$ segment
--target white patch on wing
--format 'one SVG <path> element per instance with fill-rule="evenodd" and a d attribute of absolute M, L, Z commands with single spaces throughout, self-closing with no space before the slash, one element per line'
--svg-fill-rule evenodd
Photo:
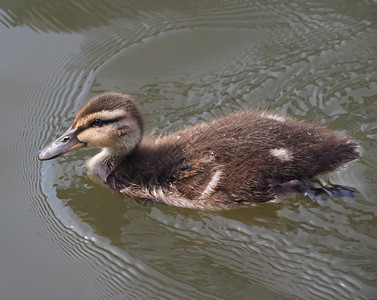
<path fill-rule="evenodd" d="M 270 149 L 269 151 L 272 156 L 274 156 L 283 162 L 289 161 L 293 159 L 293 155 L 291 151 L 285 148 L 273 148 L 275 149 Z"/>
<path fill-rule="evenodd" d="M 266 113 L 262 113 L 262 116 L 268 119 L 275 120 L 280 122 L 284 122 L 286 120 L 285 117 L 279 115 Z"/>
<path fill-rule="evenodd" d="M 221 170 L 217 170 L 214 174 L 204 190 L 203 191 L 200 196 L 199 199 L 202 199 L 210 195 L 215 189 L 218 184 L 219 181 L 221 176 L 222 172 Z"/>
<path fill-rule="evenodd" d="M 277 115 L 270 115 L 266 116 L 268 119 L 272 119 L 277 121 L 284 122 L 285 120 L 285 118 L 281 116 Z"/>

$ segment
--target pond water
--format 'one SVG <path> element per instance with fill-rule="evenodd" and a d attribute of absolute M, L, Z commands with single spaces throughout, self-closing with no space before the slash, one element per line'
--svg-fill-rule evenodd
<path fill-rule="evenodd" d="M 377 2 L 372 0 L 304 1 L 195 1 L 144 0 L 126 1 L 36 1 L 6 0 L 0 2 L 0 164 L 1 207 L 0 212 L 0 299 L 377 299 Z M 108 90 L 128 92 L 138 100 L 145 114 L 149 134 L 162 134 L 243 108 L 263 108 L 321 124 L 355 137 L 360 146 L 361 158 L 343 171 L 323 176 L 326 180 L 358 189 L 354 199 L 331 199 L 315 204 L 302 195 L 294 195 L 284 202 L 221 212 L 200 211 L 163 206 L 143 206 L 87 179 L 84 161 L 94 154 L 97 150 L 80 150 L 55 160 L 41 163 L 36 160 L 38 150 L 58 136 L 70 125 L 77 110 L 92 96 Z"/>

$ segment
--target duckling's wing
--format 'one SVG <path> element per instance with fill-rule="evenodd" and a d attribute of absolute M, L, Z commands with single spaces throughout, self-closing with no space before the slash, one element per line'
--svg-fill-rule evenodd
<path fill-rule="evenodd" d="M 286 118 L 281 118 L 252 111 L 247 111 L 234 114 L 214 121 L 189 128 L 179 133 L 180 139 L 180 146 L 186 154 L 186 165 L 185 170 L 189 170 L 180 189 L 184 195 L 190 189 L 190 197 L 195 196 L 204 200 L 217 197 L 223 199 L 223 195 L 231 202 L 246 204 L 270 201 L 276 197 L 275 187 L 280 184 L 294 180 L 307 180 L 323 172 L 334 170 L 358 157 L 357 145 L 352 138 L 348 138 L 326 128 L 319 126 Z"/>

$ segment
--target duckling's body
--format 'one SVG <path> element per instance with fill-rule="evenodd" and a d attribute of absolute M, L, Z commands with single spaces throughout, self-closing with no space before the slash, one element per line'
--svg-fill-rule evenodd
<path fill-rule="evenodd" d="M 334 170 L 344 164 L 357 158 L 356 145 L 352 138 L 345 137 L 323 127 L 264 112 L 248 110 L 232 114 L 207 123 L 202 123 L 173 133 L 163 137 L 142 137 L 143 127 L 139 109 L 130 96 L 116 93 L 107 93 L 92 99 L 78 114 L 70 130 L 76 133 L 77 144 L 81 146 L 104 147 L 103 151 L 92 158 L 88 163 L 89 173 L 98 177 L 111 187 L 128 196 L 176 206 L 199 208 L 221 208 L 252 205 L 270 201 L 288 192 L 302 190 L 302 183 L 323 172 Z M 53 158 L 57 156 L 49 147 L 38 155 L 41 160 Z M 93 125 L 96 120 L 101 120 L 102 126 Z"/>

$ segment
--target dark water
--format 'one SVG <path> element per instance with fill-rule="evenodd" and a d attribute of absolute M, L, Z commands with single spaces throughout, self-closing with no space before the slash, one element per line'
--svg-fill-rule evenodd
<path fill-rule="evenodd" d="M 55 1 L 9 1 L 0 1 L 0 178 L 1 198 L 0 221 L 0 299 L 370 299 L 377 299 L 377 5 L 376 1 Z M 194 124 L 242 108 L 265 108 L 321 124 L 355 137 L 360 144 L 361 159 L 344 171 L 323 178 L 332 182 L 355 188 L 359 191 L 354 199 L 335 199 L 314 203 L 299 194 L 282 203 L 215 213 L 161 206 L 142 206 L 94 183 L 86 177 L 84 161 L 94 154 L 96 150 L 83 150 L 42 164 L 35 159 L 37 151 L 60 134 L 70 125 L 75 113 L 90 97 L 107 90 L 128 92 L 139 100 L 146 116 L 148 130 L 153 134 L 170 132 L 186 124 Z"/>

